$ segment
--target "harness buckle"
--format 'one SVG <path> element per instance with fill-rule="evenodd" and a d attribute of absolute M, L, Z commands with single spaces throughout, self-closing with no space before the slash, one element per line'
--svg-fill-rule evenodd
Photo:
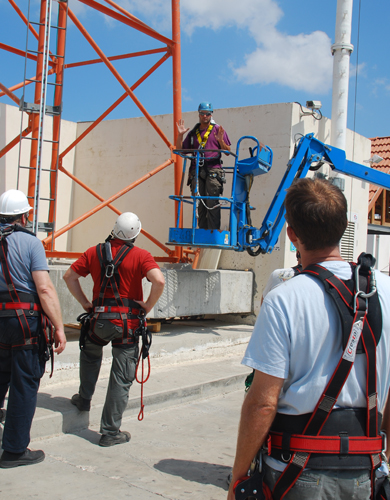
<path fill-rule="evenodd" d="M 387 435 L 385 431 L 381 430 L 380 433 L 381 438 L 382 436 L 382 453 L 386 453 L 385 452 L 387 448 Z"/>
<path fill-rule="evenodd" d="M 115 268 L 114 264 L 110 263 L 109 265 L 108 263 L 105 269 L 105 277 L 110 278 L 114 276 Z"/>

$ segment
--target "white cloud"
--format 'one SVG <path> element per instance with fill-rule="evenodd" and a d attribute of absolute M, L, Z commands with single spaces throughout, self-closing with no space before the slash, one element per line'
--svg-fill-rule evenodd
<path fill-rule="evenodd" d="M 283 14 L 276 0 L 181 0 L 181 32 L 191 37 L 199 27 L 215 30 L 234 28 L 247 31 L 255 42 L 257 47 L 252 53 L 241 55 L 245 62 L 242 66 L 229 66 L 237 79 L 248 84 L 280 84 L 294 89 L 319 93 L 326 93 L 331 87 L 333 62 L 330 50 L 331 41 L 326 33 L 319 31 L 294 35 L 289 35 L 277 29 L 277 25 Z M 167 0 L 120 0 L 121 5 L 161 32 L 170 30 L 171 16 L 170 7 L 172 3 Z"/>

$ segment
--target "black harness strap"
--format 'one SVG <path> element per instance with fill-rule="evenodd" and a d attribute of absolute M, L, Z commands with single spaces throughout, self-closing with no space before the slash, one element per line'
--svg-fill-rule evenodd
<path fill-rule="evenodd" d="M 15 288 L 9 268 L 7 259 L 8 251 L 7 237 L 14 232 L 20 231 L 35 237 L 33 233 L 17 224 L 15 224 L 0 231 L 0 260 L 2 267 L 4 277 L 12 303 L 8 301 L 2 303 L 0 317 L 6 317 L 17 316 L 23 335 L 23 344 L 10 346 L 5 344 L 0 344 L 0 348 L 6 349 L 13 348 L 22 348 L 26 346 L 30 346 L 39 345 L 39 355 L 41 360 L 45 362 L 51 358 L 51 371 L 50 378 L 54 370 L 54 359 L 53 350 L 54 336 L 52 323 L 37 302 L 31 302 L 27 303 L 20 299 L 19 295 Z M 34 316 L 41 315 L 41 331 L 38 337 L 33 337 L 27 320 L 25 311 L 29 311 L 29 316 Z M 27 294 L 21 293 L 21 297 Z"/>
<path fill-rule="evenodd" d="M 309 266 L 303 272 L 319 279 L 324 285 L 326 290 L 332 297 L 342 318 L 343 331 L 345 335 L 345 323 L 351 326 L 347 340 L 343 334 L 343 353 L 335 370 L 301 435 L 296 437 L 313 436 L 318 436 L 329 416 L 346 381 L 354 363 L 358 345 L 361 340 L 367 363 L 367 379 L 366 387 L 367 415 L 366 434 L 368 438 L 378 437 L 378 420 L 376 382 L 376 347 L 381 335 L 381 331 L 374 333 L 368 321 L 369 302 L 374 297 L 378 300 L 374 282 L 371 284 L 371 270 L 372 260 L 363 255 L 359 257 L 358 266 L 352 265 L 356 274 L 354 287 L 350 287 L 351 283 L 346 283 L 336 277 L 326 269 L 318 265 Z M 295 451 L 287 466 L 275 485 L 272 495 L 275 500 L 281 500 L 293 486 L 308 463 L 311 452 Z M 371 471 L 372 491 L 374 491 L 374 470 L 381 464 L 380 451 L 371 454 Z M 340 447 L 340 454 L 348 454 L 349 446 L 348 437 L 342 436 Z M 270 437 L 272 447 L 272 431 Z"/>
<path fill-rule="evenodd" d="M 11 274 L 8 265 L 7 257 L 8 251 L 8 246 L 6 238 L 16 230 L 17 230 L 18 225 L 13 225 L 0 232 L 0 260 L 2 267 L 4 277 L 12 303 L 19 303 L 21 302 L 14 286 Z M 37 344 L 37 338 L 31 336 L 31 333 L 29 325 L 23 309 L 19 308 L 14 310 L 19 322 L 23 333 L 24 345 L 32 345 Z"/>
<path fill-rule="evenodd" d="M 139 309 L 139 305 L 133 301 L 126 300 L 127 303 L 131 302 L 130 307 L 125 305 L 119 293 L 120 282 L 119 267 L 127 255 L 133 247 L 133 244 L 123 244 L 113 259 L 111 253 L 111 244 L 107 241 L 104 243 L 98 244 L 96 248 L 99 261 L 101 265 L 102 272 L 101 279 L 101 286 L 98 298 L 96 303 L 95 312 L 91 320 L 91 329 L 90 338 L 96 343 L 100 345 L 105 345 L 105 342 L 100 339 L 94 332 L 95 325 L 98 318 L 103 319 L 113 319 L 119 316 L 123 324 L 123 330 L 122 339 L 115 339 L 112 344 L 131 344 L 135 341 L 129 337 L 128 319 L 136 316 L 131 314 L 131 307 L 135 307 Z M 111 288 L 117 305 L 120 311 L 111 312 L 109 307 L 105 307 L 105 293 L 108 288 Z"/>

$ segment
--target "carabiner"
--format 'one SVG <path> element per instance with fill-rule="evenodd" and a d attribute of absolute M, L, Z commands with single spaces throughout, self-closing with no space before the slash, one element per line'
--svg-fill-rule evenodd
<path fill-rule="evenodd" d="M 115 271 L 115 267 L 114 264 L 108 264 L 105 269 L 105 277 L 109 278 L 113 277 Z"/>

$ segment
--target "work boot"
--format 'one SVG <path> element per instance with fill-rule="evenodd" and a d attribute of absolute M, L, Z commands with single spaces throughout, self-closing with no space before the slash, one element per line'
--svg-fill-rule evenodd
<path fill-rule="evenodd" d="M 2 455 L 0 459 L 0 468 L 12 468 L 25 465 L 30 465 L 42 462 L 45 458 L 45 453 L 41 450 L 37 450 L 33 451 L 27 448 L 24 452 L 20 453 L 15 453 L 3 451 Z"/>
<path fill-rule="evenodd" d="M 74 395 L 73 395 L 71 399 L 71 403 L 76 406 L 79 410 L 80 411 L 90 411 L 91 405 L 91 400 L 86 399 L 82 397 L 78 393 Z"/>
<path fill-rule="evenodd" d="M 6 414 L 6 410 L 4 409 L 0 409 L 0 423 L 3 423 L 5 420 Z"/>
<path fill-rule="evenodd" d="M 103 434 L 100 439 L 99 444 L 99 446 L 106 447 L 112 446 L 118 444 L 122 444 L 130 441 L 131 437 L 130 433 L 126 431 L 119 431 L 117 435 L 109 435 Z"/>

